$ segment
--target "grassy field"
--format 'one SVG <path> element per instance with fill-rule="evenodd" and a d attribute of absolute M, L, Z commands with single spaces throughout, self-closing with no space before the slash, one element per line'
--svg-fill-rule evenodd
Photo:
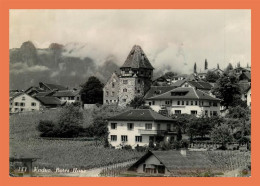
<path fill-rule="evenodd" d="M 85 168 L 83 169 L 98 167 L 115 163 L 123 162 L 131 159 L 138 158 L 144 154 L 134 151 L 118 150 L 105 148 L 101 145 L 97 146 L 96 147 L 95 142 L 84 141 L 62 140 L 51 140 L 43 139 L 39 138 L 39 133 L 36 128 L 40 119 L 57 120 L 59 114 L 59 110 L 52 110 L 42 113 L 38 113 L 38 112 L 27 114 L 14 115 L 10 116 L 10 141 L 18 146 L 27 150 L 40 158 L 40 159 L 35 162 L 33 166 L 37 166 L 40 168 L 49 168 L 53 169 L 58 168 Z M 91 118 L 90 114 L 84 111 L 85 125 L 87 126 L 91 122 Z"/>

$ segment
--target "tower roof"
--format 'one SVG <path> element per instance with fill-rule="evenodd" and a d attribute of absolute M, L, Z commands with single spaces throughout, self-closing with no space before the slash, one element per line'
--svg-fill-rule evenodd
<path fill-rule="evenodd" d="M 135 69 L 139 68 L 154 69 L 150 62 L 149 61 L 147 57 L 140 46 L 136 45 L 134 45 L 127 58 L 125 62 L 122 66 L 121 68 L 135 68 Z"/>

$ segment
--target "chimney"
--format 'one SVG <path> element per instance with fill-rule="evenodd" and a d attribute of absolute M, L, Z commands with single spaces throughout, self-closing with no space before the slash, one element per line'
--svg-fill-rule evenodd
<path fill-rule="evenodd" d="M 186 157 L 186 150 L 185 149 L 181 149 L 180 152 L 182 156 Z"/>

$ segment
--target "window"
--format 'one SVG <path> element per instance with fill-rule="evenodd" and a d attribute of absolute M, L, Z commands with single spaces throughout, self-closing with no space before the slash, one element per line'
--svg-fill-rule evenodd
<path fill-rule="evenodd" d="M 181 114 L 181 110 L 175 110 L 175 114 Z"/>
<path fill-rule="evenodd" d="M 193 101 L 191 101 L 191 105 L 193 105 Z"/>
<path fill-rule="evenodd" d="M 212 106 L 212 102 L 209 102 L 209 106 Z"/>
<path fill-rule="evenodd" d="M 152 104 L 155 105 L 155 101 L 153 101 Z"/>
<path fill-rule="evenodd" d="M 218 115 L 217 111 L 213 111 L 213 116 L 217 116 Z"/>
<path fill-rule="evenodd" d="M 168 105 L 170 104 L 170 101 L 165 101 L 165 104 Z"/>
<path fill-rule="evenodd" d="M 151 130 L 152 128 L 152 124 L 150 123 L 146 123 L 145 126 L 146 131 L 147 130 Z"/>
<path fill-rule="evenodd" d="M 19 103 L 17 102 L 15 102 L 15 106 L 19 106 Z"/>
<path fill-rule="evenodd" d="M 213 114 L 212 110 L 211 112 L 210 110 L 210 116 L 214 115 Z"/>
<path fill-rule="evenodd" d="M 191 114 L 193 115 L 197 115 L 197 110 L 191 110 Z"/>
<path fill-rule="evenodd" d="M 111 129 L 117 129 L 117 123 L 111 123 Z"/>
<path fill-rule="evenodd" d="M 138 84 L 142 83 L 141 82 L 140 78 L 139 80 L 138 78 Z"/>
<path fill-rule="evenodd" d="M 80 97 L 77 97 L 78 102 L 80 99 Z"/>
<path fill-rule="evenodd" d="M 31 106 L 36 106 L 36 104 L 37 103 L 33 102 L 32 101 Z"/>
<path fill-rule="evenodd" d="M 167 124 L 167 131 L 170 131 L 171 129 L 171 124 Z"/>
<path fill-rule="evenodd" d="M 72 100 L 74 100 L 74 97 L 69 98 Z"/>
<path fill-rule="evenodd" d="M 128 140 L 128 139 L 127 135 L 121 135 L 121 141 L 123 142 L 127 142 Z"/>
<path fill-rule="evenodd" d="M 218 103 L 217 105 L 217 102 L 213 102 L 213 106 L 216 107 L 217 107 Z"/>
<path fill-rule="evenodd" d="M 121 100 L 124 102 L 126 102 L 126 99 Z"/>
<path fill-rule="evenodd" d="M 108 99 L 107 101 L 106 99 L 106 103 L 109 103 Z"/>
<path fill-rule="evenodd" d="M 23 95 L 22 100 L 25 101 L 25 97 Z"/>
<path fill-rule="evenodd" d="M 123 80 L 123 84 L 128 84 L 128 80 Z"/>
<path fill-rule="evenodd" d="M 113 81 L 112 86 L 113 89 L 115 87 L 115 83 Z"/>
<path fill-rule="evenodd" d="M 195 103 L 196 106 L 198 104 L 196 100 Z"/>
<path fill-rule="evenodd" d="M 123 92 L 127 92 L 127 89 L 123 89 Z"/>
<path fill-rule="evenodd" d="M 151 102 L 149 102 L 149 106 L 151 106 Z"/>
<path fill-rule="evenodd" d="M 177 101 L 177 105 L 180 105 L 180 101 Z"/>
<path fill-rule="evenodd" d="M 204 102 L 202 100 L 201 104 L 203 107 Z"/>
<path fill-rule="evenodd" d="M 111 95 L 113 98 L 115 93 L 113 91 L 112 93 L 111 91 Z"/>
<path fill-rule="evenodd" d="M 17 108 L 15 108 L 15 112 L 16 112 L 20 109 Z"/>
<path fill-rule="evenodd" d="M 138 88 L 137 93 L 140 93 L 140 90 Z"/>
<path fill-rule="evenodd" d="M 142 142 L 142 136 L 135 136 L 135 141 L 138 142 Z"/>
<path fill-rule="evenodd" d="M 184 101 L 182 101 L 182 105 L 184 105 Z"/>
<path fill-rule="evenodd" d="M 186 105 L 189 105 L 189 101 L 186 101 Z"/>
<path fill-rule="evenodd" d="M 106 92 L 106 96 L 109 96 L 109 92 L 107 90 Z"/>
<path fill-rule="evenodd" d="M 111 140 L 112 141 L 117 141 L 117 135 L 112 135 L 110 136 Z"/>
<path fill-rule="evenodd" d="M 20 111 L 22 112 L 24 109 L 22 107 Z"/>
<path fill-rule="evenodd" d="M 129 130 L 133 130 L 134 126 L 134 124 L 132 123 L 127 123 L 127 129 Z"/>
<path fill-rule="evenodd" d="M 112 100 L 110 100 L 110 103 L 112 103 Z"/>
<path fill-rule="evenodd" d="M 205 116 L 208 116 L 208 110 L 205 110 Z"/>
<path fill-rule="evenodd" d="M 157 130 L 160 130 L 161 126 L 160 128 L 160 124 L 157 124 Z"/>
<path fill-rule="evenodd" d="M 31 109 L 31 111 L 34 111 L 36 109 Z"/>
<path fill-rule="evenodd" d="M 23 107 L 24 105 L 25 107 L 25 103 L 21 102 L 20 105 L 21 106 Z"/>

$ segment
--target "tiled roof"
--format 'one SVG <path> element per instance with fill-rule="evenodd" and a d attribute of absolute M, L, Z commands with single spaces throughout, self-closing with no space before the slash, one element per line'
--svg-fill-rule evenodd
<path fill-rule="evenodd" d="M 23 92 L 10 92 L 9 95 L 9 99 L 14 99 L 14 98 L 23 94 L 25 93 Z"/>
<path fill-rule="evenodd" d="M 53 91 L 49 91 L 47 92 L 40 92 L 35 95 L 37 97 L 41 97 L 50 96 L 55 93 Z"/>
<path fill-rule="evenodd" d="M 172 122 L 173 120 L 149 109 L 133 109 L 131 110 L 130 110 L 120 114 L 113 117 L 108 118 L 108 120 L 129 121 L 170 121 Z"/>
<path fill-rule="evenodd" d="M 189 85 L 190 84 L 194 87 L 200 89 L 210 90 L 212 87 L 212 85 L 210 83 L 202 81 L 188 81 Z"/>
<path fill-rule="evenodd" d="M 40 82 L 41 83 L 48 87 L 50 90 L 68 90 L 68 88 L 61 85 L 53 84 L 46 83 Z"/>
<path fill-rule="evenodd" d="M 147 57 L 140 46 L 136 45 L 134 45 L 127 58 L 125 62 L 121 68 L 127 68 L 125 67 L 133 68 L 137 68 L 154 69 L 149 61 Z"/>
<path fill-rule="evenodd" d="M 179 87 L 164 93 L 163 94 L 148 98 L 147 100 L 166 100 L 183 99 L 192 99 L 203 100 L 207 100 L 220 101 L 220 99 L 216 98 L 215 98 L 204 92 L 200 90 L 196 89 L 192 87 Z M 172 93 L 179 93 L 181 92 L 186 94 L 184 95 L 178 95 L 172 96 Z"/>
<path fill-rule="evenodd" d="M 144 97 L 146 99 L 152 97 L 156 95 L 162 94 L 171 90 L 177 87 L 169 86 L 151 86 L 151 87 L 148 91 Z"/>
<path fill-rule="evenodd" d="M 52 96 L 57 97 L 73 97 L 79 94 L 79 91 L 65 90 L 63 91 L 59 91 L 55 92 Z"/>
<path fill-rule="evenodd" d="M 60 105 L 63 103 L 60 101 L 61 100 L 55 97 L 45 96 L 47 97 L 35 97 L 36 99 L 40 101 L 43 105 Z"/>
<path fill-rule="evenodd" d="M 11 161 L 15 160 L 30 159 L 39 159 L 39 157 L 35 155 L 30 152 L 29 151 L 29 150 L 23 147 L 22 147 L 17 143 L 16 143 L 12 140 L 10 140 L 10 142 L 9 147 L 10 145 L 9 157 Z"/>

